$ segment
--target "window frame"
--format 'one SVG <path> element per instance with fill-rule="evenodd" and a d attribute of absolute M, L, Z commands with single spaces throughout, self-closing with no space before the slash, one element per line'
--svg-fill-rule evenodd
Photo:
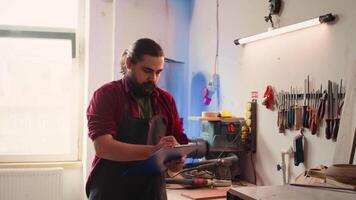
<path fill-rule="evenodd" d="M 19 38 L 33 38 L 56 39 L 61 39 L 70 40 L 71 44 L 72 58 L 72 66 L 82 68 L 76 73 L 84 72 L 83 65 L 83 52 L 78 48 L 82 42 L 84 42 L 83 38 L 80 33 L 81 33 L 80 26 L 76 29 L 72 29 L 43 27 L 12 26 L 0 26 L 0 37 Z M 79 77 L 79 80 L 74 81 L 80 81 L 79 86 L 82 90 L 77 98 L 79 106 L 77 110 L 74 114 L 75 115 L 74 119 L 80 124 L 75 126 L 72 131 L 75 132 L 73 143 L 74 144 L 73 149 L 69 154 L 52 154 L 48 155 L 44 154 L 38 155 L 5 155 L 7 154 L 0 155 L 0 164 L 11 163 L 25 163 L 29 162 L 34 163 L 65 162 L 81 161 L 82 157 L 82 147 L 83 145 L 81 141 L 83 137 L 83 121 L 84 121 L 82 113 L 84 110 L 84 79 L 84 74 Z"/>

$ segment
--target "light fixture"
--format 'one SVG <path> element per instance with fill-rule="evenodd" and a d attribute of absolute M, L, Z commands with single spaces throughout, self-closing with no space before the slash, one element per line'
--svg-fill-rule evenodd
<path fill-rule="evenodd" d="M 291 25 L 275 29 L 266 32 L 251 36 L 234 40 L 235 45 L 242 45 L 251 42 L 259 40 L 266 38 L 272 37 L 286 33 L 310 27 L 324 23 L 327 23 L 335 20 L 335 16 L 330 13 L 329 14 L 323 15 L 316 18 L 312 19 L 306 21 Z"/>

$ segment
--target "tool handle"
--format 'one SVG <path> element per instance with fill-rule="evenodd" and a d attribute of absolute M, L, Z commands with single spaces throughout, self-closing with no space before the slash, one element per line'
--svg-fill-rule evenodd
<path fill-rule="evenodd" d="M 313 119 L 311 123 L 311 134 L 314 135 L 317 133 L 318 127 L 317 118 L 315 112 L 313 118 L 312 116 Z"/>
<path fill-rule="evenodd" d="M 283 124 L 286 129 L 288 129 L 288 111 L 286 108 L 284 112 L 284 117 Z"/>
<path fill-rule="evenodd" d="M 285 133 L 285 129 L 284 125 L 281 125 L 279 128 L 279 133 Z"/>
<path fill-rule="evenodd" d="M 320 117 L 322 120 L 324 118 L 326 106 L 326 100 L 325 99 L 321 101 L 323 102 L 322 105 Z"/>
<path fill-rule="evenodd" d="M 292 106 L 291 106 L 288 113 L 288 126 L 291 130 L 293 128 L 293 124 L 294 112 Z"/>
<path fill-rule="evenodd" d="M 291 128 L 294 128 L 295 126 L 295 107 L 292 107 L 291 110 Z"/>
<path fill-rule="evenodd" d="M 311 129 L 312 136 L 313 135 L 315 135 L 317 133 L 318 127 L 316 123 L 313 123 Z"/>
<path fill-rule="evenodd" d="M 322 98 L 319 103 L 317 113 L 317 117 L 318 119 L 322 119 L 324 117 L 325 111 L 325 99 Z"/>
<path fill-rule="evenodd" d="M 295 110 L 295 118 L 294 116 L 295 122 L 295 130 L 300 130 L 301 126 L 301 111 L 302 111 L 301 107 L 297 107 Z"/>
<path fill-rule="evenodd" d="M 303 127 L 305 128 L 309 128 L 308 125 L 309 112 L 308 111 L 308 106 L 304 105 L 306 106 L 303 106 Z"/>
<path fill-rule="evenodd" d="M 198 186 L 205 186 L 212 185 L 212 181 L 208 179 L 197 178 L 189 179 L 179 179 L 169 178 L 165 178 L 166 183 L 169 184 L 179 184 L 183 185 Z"/>
<path fill-rule="evenodd" d="M 279 110 L 278 112 L 277 121 L 277 126 L 280 127 L 283 121 L 283 117 L 282 119 L 283 115 L 282 112 L 283 114 L 283 110 Z"/>
<path fill-rule="evenodd" d="M 329 118 L 327 119 L 326 120 L 326 124 L 325 133 L 326 139 L 330 139 L 331 137 L 332 130 L 332 126 L 331 122 L 332 124 L 332 120 L 333 119 Z"/>
<path fill-rule="evenodd" d="M 308 126 L 311 130 L 312 129 L 313 117 L 313 110 L 311 109 L 309 109 L 308 114 L 309 115 L 308 122 Z"/>
<path fill-rule="evenodd" d="M 277 124 L 279 128 L 279 133 L 285 133 L 284 120 L 284 110 L 280 110 L 282 111 L 278 111 L 278 115 Z"/>
<path fill-rule="evenodd" d="M 338 133 L 339 127 L 340 118 L 335 118 L 334 121 L 334 125 L 332 133 L 332 139 L 336 141 Z"/>

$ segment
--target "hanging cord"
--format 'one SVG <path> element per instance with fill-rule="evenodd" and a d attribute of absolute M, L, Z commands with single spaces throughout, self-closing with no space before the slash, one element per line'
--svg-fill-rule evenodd
<path fill-rule="evenodd" d="M 218 68 L 218 64 L 219 48 L 219 0 L 217 0 L 216 3 L 216 50 L 215 61 L 214 70 L 214 74 L 217 74 Z"/>
<path fill-rule="evenodd" d="M 254 184 L 257 185 L 257 178 L 256 171 L 253 159 L 253 154 L 251 150 L 250 152 L 250 156 L 251 164 L 253 169 L 254 179 Z"/>

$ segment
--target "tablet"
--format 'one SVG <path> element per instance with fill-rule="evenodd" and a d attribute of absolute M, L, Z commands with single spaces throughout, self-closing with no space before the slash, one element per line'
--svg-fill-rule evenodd
<path fill-rule="evenodd" d="M 155 152 L 152 156 L 147 159 L 140 162 L 130 168 L 125 172 L 124 171 L 123 176 L 153 176 L 162 174 L 167 168 L 166 169 L 165 163 L 172 160 L 179 159 L 184 156 L 192 152 L 198 148 L 198 145 L 194 144 L 188 144 L 184 145 L 180 145 L 172 147 L 164 147 Z"/>

